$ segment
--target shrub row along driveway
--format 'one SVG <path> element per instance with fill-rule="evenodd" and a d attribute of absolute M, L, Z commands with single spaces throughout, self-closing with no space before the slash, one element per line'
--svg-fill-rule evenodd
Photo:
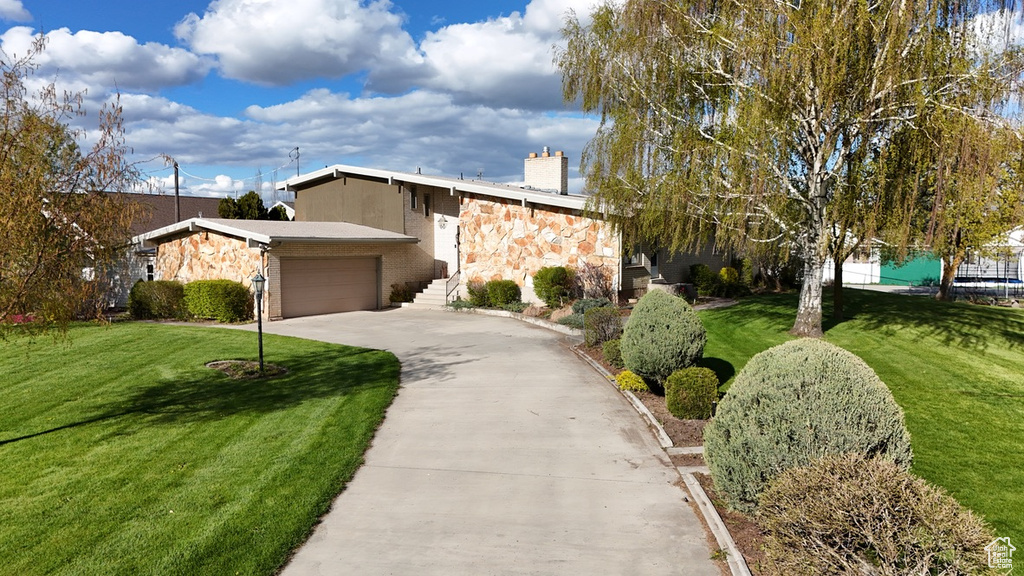
<path fill-rule="evenodd" d="M 508 319 L 435 311 L 400 309 L 379 312 L 361 312 L 287 320 L 265 324 L 266 331 L 313 339 L 390 350 L 402 361 L 402 388 L 366 456 L 366 462 L 310 538 L 282 573 L 286 575 L 337 574 L 667 574 L 718 575 L 701 527 L 678 485 L 678 476 L 633 409 L 609 384 L 567 350 L 558 334 Z"/>

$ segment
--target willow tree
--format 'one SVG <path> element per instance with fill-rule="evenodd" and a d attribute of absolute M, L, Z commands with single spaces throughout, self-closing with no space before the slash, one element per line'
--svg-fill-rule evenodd
<path fill-rule="evenodd" d="M 84 114 L 82 94 L 59 93 L 52 83 L 33 93 L 27 86 L 36 68 L 33 61 L 45 47 L 45 38 L 40 35 L 26 54 L 13 56 L 0 52 L 3 99 L 0 121 L 0 305 L 0 339 L 14 323 L 27 323 L 30 330 L 65 326 L 75 315 L 96 311 L 108 286 L 105 275 L 117 265 L 129 240 L 129 225 L 139 207 L 105 191 L 122 190 L 133 181 L 132 171 L 126 163 L 120 107 L 115 103 L 100 111 L 98 127 L 88 135 L 70 126 L 70 121 Z M 92 144 L 83 149 L 85 138 Z"/>
<path fill-rule="evenodd" d="M 600 129 L 584 151 L 582 165 L 596 204 L 608 213 L 614 223 L 640 240 L 682 250 L 709 238 L 732 249 L 764 244 L 791 251 L 802 264 L 803 277 L 793 334 L 819 337 L 822 317 L 822 269 L 827 255 L 829 231 L 840 206 L 869 208 L 865 191 L 887 194 L 886 206 L 914 206 L 917 173 L 904 172 L 897 181 L 879 182 L 892 170 L 872 168 L 882 158 L 891 165 L 915 151 L 894 135 L 906 130 L 922 130 L 938 116 L 930 111 L 952 107 L 964 118 L 983 123 L 998 115 L 1015 80 L 1016 53 L 986 49 L 973 23 L 976 15 L 994 7 L 984 1 L 860 0 L 736 0 L 728 3 L 696 0 L 628 0 L 596 6 L 587 25 L 571 14 L 563 30 L 567 45 L 555 58 L 562 72 L 565 97 L 602 116 Z M 920 163 L 907 163 L 922 173 L 930 168 Z"/>
<path fill-rule="evenodd" d="M 943 135 L 942 143 L 935 148 L 936 160 L 923 203 L 925 210 L 918 217 L 918 228 L 923 231 L 924 242 L 942 261 L 942 270 L 937 300 L 948 300 L 957 271 L 969 253 L 990 257 L 1000 257 L 994 246 L 1005 240 L 1009 231 L 1024 223 L 1024 170 L 1022 148 L 1024 144 L 1016 132 L 999 126 L 973 124 Z"/>

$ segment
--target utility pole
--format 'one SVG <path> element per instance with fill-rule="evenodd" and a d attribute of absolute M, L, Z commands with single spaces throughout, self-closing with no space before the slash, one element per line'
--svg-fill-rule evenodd
<path fill-rule="evenodd" d="M 175 222 L 181 222 L 180 213 L 179 181 L 179 170 L 178 163 L 175 161 L 173 162 L 174 176 L 175 204 Z"/>

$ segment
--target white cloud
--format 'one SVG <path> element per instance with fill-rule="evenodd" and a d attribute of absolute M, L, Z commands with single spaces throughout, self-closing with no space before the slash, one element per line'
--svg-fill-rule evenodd
<path fill-rule="evenodd" d="M 131 37 L 119 32 L 105 32 L 79 31 L 73 34 L 67 27 L 47 32 L 46 49 L 36 56 L 35 63 L 40 66 L 37 76 L 44 77 L 59 76 L 62 85 L 77 85 L 96 89 L 105 94 L 116 86 L 122 90 L 156 91 L 161 88 L 192 83 L 206 76 L 211 66 L 209 61 L 183 49 L 152 42 L 141 44 Z M 0 36 L 0 47 L 8 54 L 27 54 L 37 34 L 31 27 L 11 27 Z"/>
<path fill-rule="evenodd" d="M 561 43 L 561 28 L 570 9 L 576 10 L 582 18 L 589 14 L 592 0 L 535 0 L 527 6 L 524 14 L 517 12 L 482 22 L 453 24 L 427 34 L 419 46 L 420 56 L 417 62 L 389 62 L 372 71 L 369 78 L 369 88 L 398 94 L 414 86 L 453 93 L 458 101 L 468 103 L 486 103 L 491 106 L 521 108 L 537 110 L 562 107 L 561 78 L 553 61 L 554 55 L 553 46 Z"/>
<path fill-rule="evenodd" d="M 480 105 L 461 105 L 448 94 L 418 90 L 396 97 L 355 97 L 319 89 L 310 92 L 292 102 L 270 107 L 251 106 L 245 111 L 248 118 L 263 125 L 277 124 L 271 130 L 281 142 L 276 148 L 283 149 L 287 143 L 299 146 L 307 163 L 304 171 L 335 163 L 347 163 L 412 172 L 419 167 L 426 173 L 473 177 L 482 169 L 486 180 L 517 181 L 522 179 L 523 160 L 530 151 L 539 152 L 543 145 L 568 151 L 580 151 L 596 129 L 597 121 L 575 115 L 543 113 L 507 108 L 492 108 Z"/>
<path fill-rule="evenodd" d="M 402 28 L 403 17 L 393 12 L 389 0 L 377 0 L 366 3 L 355 0 L 292 0 L 288 2 L 261 0 L 214 0 L 202 16 L 191 13 L 175 27 L 176 36 L 197 53 L 216 56 L 223 74 L 227 77 L 266 85 L 280 85 L 311 78 L 337 78 L 373 67 L 378 62 L 389 59 L 415 59 L 413 41 Z"/>
<path fill-rule="evenodd" d="M 31 14 L 25 9 L 21 0 L 0 0 L 0 20 L 5 20 L 17 22 L 27 22 L 32 20 Z"/>

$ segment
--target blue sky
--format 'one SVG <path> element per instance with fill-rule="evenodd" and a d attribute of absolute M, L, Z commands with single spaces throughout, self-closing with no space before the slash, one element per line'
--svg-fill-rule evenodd
<path fill-rule="evenodd" d="M 53 81 L 61 88 L 86 91 L 88 116 L 81 121 L 87 130 L 103 102 L 120 93 L 132 155 L 156 190 L 172 191 L 171 170 L 153 156 L 169 155 L 182 166 L 184 191 L 198 195 L 221 195 L 253 189 L 256 172 L 262 173 L 265 197 L 271 198 L 270 184 L 296 174 L 289 152 L 298 146 L 302 173 L 338 163 L 445 175 L 474 174 L 482 170 L 486 180 L 516 182 L 522 179 L 523 158 L 547 145 L 570 156 L 572 191 L 581 190 L 577 160 L 598 123 L 561 102 L 559 77 L 551 62 L 564 14 L 571 8 L 585 16 L 594 0 L 449 1 L 397 0 L 233 0 L 164 2 L 119 0 L 0 0 L 0 46 L 7 58 L 24 54 L 33 36 L 45 31 L 49 38 L 35 82 Z"/>

